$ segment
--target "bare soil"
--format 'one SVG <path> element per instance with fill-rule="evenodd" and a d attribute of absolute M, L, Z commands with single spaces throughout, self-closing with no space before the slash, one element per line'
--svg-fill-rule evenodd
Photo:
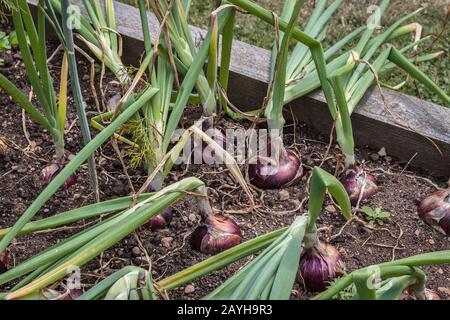
<path fill-rule="evenodd" d="M 373 208 L 380 208 L 393 213 L 385 225 L 374 229 L 368 227 L 361 212 L 356 214 L 358 218 L 347 224 L 329 198 L 318 223 L 322 240 L 331 242 L 343 255 L 349 271 L 372 264 L 426 252 L 450 249 L 450 239 L 428 227 L 417 217 L 416 206 L 421 199 L 435 190 L 434 184 L 445 188 L 445 180 L 435 178 L 386 156 L 378 156 L 377 151 L 363 148 L 357 151 L 358 158 L 365 169 L 378 178 L 380 191 L 368 201 L 367 205 Z M 167 179 L 166 184 L 191 176 L 199 177 L 206 183 L 214 208 L 233 217 L 241 227 L 246 240 L 290 224 L 296 215 L 307 211 L 307 194 L 308 178 L 312 167 L 320 165 L 329 172 L 334 173 L 340 153 L 334 143 L 327 154 L 329 137 L 321 136 L 302 124 L 287 127 L 284 144 L 297 151 L 303 157 L 304 177 L 297 185 L 281 190 L 261 191 L 254 189 L 254 199 L 260 210 L 256 213 L 242 215 L 232 213 L 249 205 L 248 201 L 225 167 L 216 165 L 210 166 L 177 166 Z M 53 150 L 50 136 L 26 116 L 24 123 L 30 135 L 31 147 L 25 138 L 21 110 L 5 93 L 0 91 L 0 135 L 8 147 L 7 154 L 0 159 L 0 227 L 11 226 L 45 187 L 40 181 L 40 170 L 52 161 Z M 140 250 L 135 236 L 131 235 L 104 253 L 101 259 L 97 259 L 82 268 L 82 281 L 86 288 L 113 272 L 127 265 L 139 265 L 148 268 L 143 249 L 147 250 L 152 262 L 152 271 L 156 281 L 208 258 L 206 255 L 191 250 L 188 240 L 190 234 L 201 222 L 193 200 L 188 198 L 174 205 L 176 215 L 168 228 L 154 232 L 142 228 L 136 234 L 144 246 Z M 102 200 L 128 195 L 131 191 L 117 155 L 108 141 L 96 152 L 96 159 Z M 39 219 L 74 208 L 93 203 L 95 198 L 90 188 L 87 166 L 83 165 L 77 172 L 78 183 L 68 190 L 60 189 L 34 218 Z M 81 222 L 54 232 L 44 232 L 16 239 L 10 248 L 14 266 L 51 245 L 82 229 Z M 186 294 L 184 286 L 168 294 L 169 299 L 200 299 L 217 287 L 249 261 L 250 257 L 192 283 L 194 291 Z M 18 51 L 14 49 L 0 54 L 6 62 L 0 72 L 13 81 L 27 94 L 30 89 Z M 428 276 L 428 285 L 443 297 L 450 299 L 450 266 L 434 266 L 423 268 Z M 67 161 L 82 148 L 81 136 L 74 107 L 70 99 L 66 140 Z M 98 114 L 87 77 L 89 65 L 81 57 L 79 67 L 89 117 Z M 137 190 L 146 179 L 145 170 L 127 168 L 132 182 Z M 114 95 L 118 89 L 110 82 L 114 78 L 107 73 L 103 82 L 106 96 Z M 50 64 L 55 83 L 59 83 L 61 53 Z M 183 119 L 182 125 L 187 126 L 198 113 L 198 107 L 192 106 L 187 113 L 191 115 L 189 119 Z M 292 298 L 301 299 L 310 295 L 297 285 Z M 231 123 L 223 119 L 218 127 L 242 126 L 249 127 L 244 123 Z M 56 47 L 56 43 L 49 43 L 49 55 Z M 95 83 L 99 84 L 100 78 L 97 73 Z M 125 155 L 126 146 L 119 145 Z M 285 189 L 289 197 L 282 193 Z M 10 287 L 5 285 L 2 291 Z"/>

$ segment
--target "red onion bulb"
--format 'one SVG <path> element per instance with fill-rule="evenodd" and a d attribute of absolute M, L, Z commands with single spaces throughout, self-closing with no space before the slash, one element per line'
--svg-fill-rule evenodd
<path fill-rule="evenodd" d="M 401 295 L 400 300 L 409 300 L 413 299 L 418 300 L 442 300 L 442 298 L 434 291 L 430 289 L 426 288 L 425 289 L 422 293 L 418 292 L 413 292 L 409 289 L 404 290 L 402 294 Z"/>
<path fill-rule="evenodd" d="M 80 289 L 72 289 L 58 288 L 58 290 L 57 290 L 50 288 L 45 288 L 38 294 L 39 300 L 68 300 L 66 301 L 74 300 L 78 299 L 83 293 L 84 292 Z"/>
<path fill-rule="evenodd" d="M 52 163 L 52 164 L 42 169 L 41 173 L 42 181 L 46 184 L 50 183 L 61 171 L 64 167 L 61 165 L 56 163 Z M 66 180 L 63 185 L 67 188 L 69 188 L 72 186 L 76 183 L 76 179 L 74 175 L 70 175 Z"/>
<path fill-rule="evenodd" d="M 341 181 L 347 192 L 349 196 L 352 203 L 357 203 L 358 199 L 364 200 L 370 197 L 378 191 L 378 188 L 375 177 L 371 175 L 366 173 L 358 167 L 354 166 L 349 168 L 348 168 L 343 179 Z"/>
<path fill-rule="evenodd" d="M 425 198 L 420 204 L 418 208 L 419 217 L 433 228 L 446 235 L 450 235 L 450 189 L 438 191 Z"/>
<path fill-rule="evenodd" d="M 1 253 L 0 254 L 0 274 L 1 274 L 7 271 L 9 266 L 9 260 L 8 256 L 9 254 L 8 250 L 6 250 Z"/>
<path fill-rule="evenodd" d="M 249 177 L 252 184 L 261 189 L 276 189 L 293 183 L 297 178 L 301 176 L 302 172 L 300 157 L 290 150 L 283 149 L 281 152 L 278 166 L 275 166 L 268 161 L 262 158 L 258 158 L 256 164 L 249 164 L 248 171 Z"/>
<path fill-rule="evenodd" d="M 192 234 L 190 240 L 191 248 L 206 254 L 216 254 L 239 244 L 242 239 L 242 234 L 240 228 L 234 220 L 220 215 L 216 215 L 210 216 L 205 220 L 205 225 L 197 227 Z"/>
<path fill-rule="evenodd" d="M 434 291 L 430 289 L 426 288 L 425 291 L 425 299 L 428 300 L 442 300 L 442 298 Z"/>
<path fill-rule="evenodd" d="M 75 300 L 83 294 L 83 291 L 80 289 L 70 289 L 64 296 L 63 300 Z"/>
<path fill-rule="evenodd" d="M 309 290 L 315 292 L 324 291 L 331 281 L 342 275 L 342 271 L 346 268 L 337 249 L 331 245 L 318 241 L 315 246 L 304 250 L 300 259 L 300 267 L 297 276 L 297 281 L 303 285 Z"/>
<path fill-rule="evenodd" d="M 171 208 L 167 208 L 169 209 L 166 209 L 161 213 L 151 219 L 146 223 L 143 226 L 150 229 L 154 231 L 157 230 L 165 228 L 171 221 L 174 214 L 173 210 Z"/>

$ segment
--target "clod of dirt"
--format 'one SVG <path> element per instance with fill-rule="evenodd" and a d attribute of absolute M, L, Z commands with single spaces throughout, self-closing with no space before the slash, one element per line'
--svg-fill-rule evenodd
<path fill-rule="evenodd" d="M 381 157 L 385 157 L 387 154 L 385 147 L 382 147 L 378 152 L 377 154 Z"/>
<path fill-rule="evenodd" d="M 185 293 L 188 294 L 195 292 L 195 287 L 192 285 L 187 285 L 184 290 Z"/>
<path fill-rule="evenodd" d="M 132 252 L 134 256 L 141 256 L 141 252 L 142 253 L 140 248 L 136 246 L 132 248 Z"/>
<path fill-rule="evenodd" d="M 373 153 L 371 154 L 370 155 L 370 159 L 375 162 L 379 160 L 380 157 L 378 153 Z"/>
<path fill-rule="evenodd" d="M 284 201 L 288 200 L 290 196 L 289 197 L 289 193 L 288 191 L 283 189 L 279 191 L 279 199 L 280 201 Z"/>
<path fill-rule="evenodd" d="M 172 243 L 173 241 L 173 237 L 163 237 L 161 240 L 162 245 L 167 248 L 171 248 Z"/>

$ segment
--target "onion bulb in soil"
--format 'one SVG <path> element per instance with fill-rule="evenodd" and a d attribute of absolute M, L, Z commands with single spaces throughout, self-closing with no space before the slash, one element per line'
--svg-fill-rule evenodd
<path fill-rule="evenodd" d="M 442 300 L 442 298 L 434 291 L 430 289 L 426 288 L 422 294 L 413 292 L 409 289 L 404 290 L 402 294 L 401 295 L 400 300 Z"/>
<path fill-rule="evenodd" d="M 151 219 L 146 223 L 143 226 L 150 229 L 154 231 L 157 230 L 162 229 L 169 225 L 172 219 L 174 213 L 172 208 L 167 208 L 161 213 Z"/>
<path fill-rule="evenodd" d="M 67 293 L 64 296 L 62 300 L 75 300 L 83 294 L 83 291 L 80 289 L 69 289 Z"/>
<path fill-rule="evenodd" d="M 216 254 L 239 244 L 242 239 L 242 234 L 240 228 L 233 219 L 219 215 L 211 215 L 206 218 L 204 225 L 197 227 L 192 234 L 190 240 L 191 248 L 206 254 Z"/>
<path fill-rule="evenodd" d="M 0 274 L 1 274 L 7 271 L 9 266 L 9 261 L 8 257 L 9 253 L 8 250 L 6 250 L 1 253 L 0 254 Z"/>
<path fill-rule="evenodd" d="M 269 161 L 259 157 L 255 163 L 249 164 L 248 169 L 249 178 L 252 184 L 261 189 L 277 189 L 294 183 L 302 174 L 302 170 L 301 161 L 298 155 L 293 152 L 293 151 L 282 148 L 280 151 L 280 157 L 278 165 L 274 165 Z"/>
<path fill-rule="evenodd" d="M 442 298 L 434 291 L 430 289 L 426 288 L 424 293 L 425 297 L 425 300 L 442 300 Z"/>
<path fill-rule="evenodd" d="M 64 167 L 62 165 L 55 163 L 53 163 L 49 165 L 42 169 L 41 173 L 42 181 L 46 184 L 50 183 L 61 171 Z M 69 176 L 64 183 L 65 188 L 69 188 L 72 186 L 76 183 L 76 179 L 74 175 Z"/>
<path fill-rule="evenodd" d="M 307 289 L 313 292 L 317 292 L 324 291 L 331 281 L 342 275 L 345 268 L 345 266 L 337 249 L 331 245 L 317 241 L 315 245 L 310 248 L 305 248 L 301 256 L 299 271 L 297 275 L 297 281 Z"/>
<path fill-rule="evenodd" d="M 80 289 L 72 289 L 58 288 L 58 290 L 53 289 L 49 288 L 46 288 L 41 291 L 39 296 L 41 300 L 68 300 L 66 301 L 74 300 L 78 299 L 83 293 L 84 292 Z"/>
<path fill-rule="evenodd" d="M 441 190 L 434 193 L 422 200 L 418 207 L 418 213 L 420 218 L 425 222 L 435 229 L 442 233 L 446 235 L 450 235 L 450 188 L 445 190 Z"/>
<path fill-rule="evenodd" d="M 341 182 L 345 188 L 350 198 L 351 202 L 355 204 L 361 199 L 361 201 L 365 200 L 375 194 L 378 190 L 377 182 L 375 177 L 367 173 L 358 167 L 356 166 L 351 166 L 346 170 L 345 175 Z"/>

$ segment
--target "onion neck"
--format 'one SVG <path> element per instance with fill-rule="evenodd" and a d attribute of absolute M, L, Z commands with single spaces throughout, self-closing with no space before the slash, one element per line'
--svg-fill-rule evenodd
<path fill-rule="evenodd" d="M 270 145 L 270 158 L 274 160 L 278 164 L 281 159 L 286 154 L 283 141 L 283 129 L 285 121 L 281 114 L 278 116 L 272 111 L 268 117 L 266 114 L 269 131 Z"/>
<path fill-rule="evenodd" d="M 204 75 L 200 75 L 198 79 L 196 84 L 196 88 L 198 92 L 203 105 L 203 115 L 209 117 L 214 116 L 217 112 L 217 104 L 215 96 L 213 91 L 211 90 L 209 86 L 208 81 Z"/>
<path fill-rule="evenodd" d="M 425 293 L 426 288 L 426 284 L 427 278 L 424 272 L 419 269 L 415 269 L 415 270 L 412 275 L 416 278 L 416 283 L 415 283 L 413 288 L 417 299 L 422 300 L 426 300 L 426 291 Z"/>
<path fill-rule="evenodd" d="M 149 189 L 153 192 L 159 192 L 162 188 L 163 183 L 164 179 L 162 173 L 162 169 L 160 169 L 160 171 L 156 173 L 153 179 L 150 183 L 149 185 Z M 153 174 L 155 169 L 155 166 L 150 162 L 152 161 L 148 161 L 147 164 L 147 173 L 149 176 Z M 158 159 L 156 160 L 158 163 L 162 160 L 157 157 Z"/>
<path fill-rule="evenodd" d="M 338 114 L 335 124 L 336 128 L 335 130 L 336 132 L 337 141 L 342 151 L 345 156 L 345 170 L 352 166 L 356 164 L 354 152 L 354 142 L 353 135 L 345 131 L 343 125 L 342 120 Z"/>
<path fill-rule="evenodd" d="M 304 247 L 306 250 L 315 247 L 318 243 L 319 241 L 317 232 L 317 228 L 315 224 L 316 223 L 310 223 L 307 228 L 306 231 L 304 238 Z"/>
<path fill-rule="evenodd" d="M 198 196 L 195 198 L 197 198 L 197 202 L 200 214 L 206 219 L 208 217 L 213 215 L 213 210 L 209 201 L 207 194 L 206 187 L 202 186 L 197 189 Z"/>
<path fill-rule="evenodd" d="M 110 69 L 119 81 L 124 91 L 128 91 L 127 90 L 131 84 L 132 80 L 129 74 L 128 73 L 127 69 L 123 64 L 120 59 L 119 57 L 117 61 L 116 62 L 114 58 L 110 58 L 111 62 L 109 68 L 110 66 Z"/>
<path fill-rule="evenodd" d="M 345 154 L 345 159 L 344 161 L 345 169 L 347 169 L 355 165 L 356 164 L 355 155 L 353 154 Z"/>
<path fill-rule="evenodd" d="M 60 135 L 55 135 L 54 137 L 55 153 L 56 163 L 61 164 L 65 163 L 64 162 L 64 156 L 65 152 L 64 145 L 64 139 L 63 135 L 59 134 Z"/>
<path fill-rule="evenodd" d="M 161 174 L 162 173 L 158 172 L 155 177 L 151 182 L 149 186 L 154 192 L 157 192 L 161 190 L 162 188 L 162 181 Z"/>

